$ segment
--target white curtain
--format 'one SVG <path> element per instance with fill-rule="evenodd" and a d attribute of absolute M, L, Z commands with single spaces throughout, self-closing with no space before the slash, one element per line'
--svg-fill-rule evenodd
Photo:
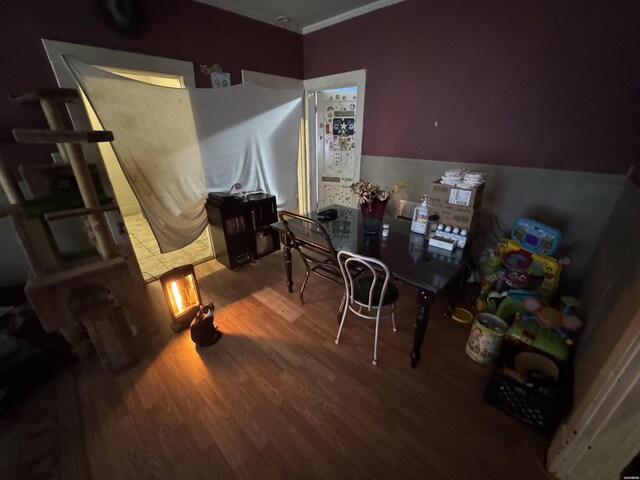
<path fill-rule="evenodd" d="M 263 190 L 277 196 L 278 208 L 295 208 L 297 194 L 296 164 L 301 100 L 299 91 L 274 90 L 251 84 L 244 84 L 222 89 L 175 89 L 151 85 L 115 75 L 66 56 L 66 61 L 105 129 L 115 133 L 112 145 L 121 166 L 145 214 L 162 253 L 184 247 L 199 237 L 207 223 L 205 204 L 207 192 L 226 191 L 239 182 L 242 190 Z"/>
<path fill-rule="evenodd" d="M 229 191 L 234 184 L 239 183 L 244 191 L 262 190 L 276 195 L 278 209 L 291 209 L 297 206 L 297 163 L 299 126 L 301 111 L 301 92 L 297 90 L 270 89 L 251 83 L 247 83 L 227 88 L 214 90 L 204 89 L 192 91 L 191 99 L 203 163 L 205 183 L 208 191 Z"/>
<path fill-rule="evenodd" d="M 308 212 L 310 204 L 309 189 L 309 167 L 307 159 L 307 143 L 305 127 L 305 118 L 302 105 L 300 106 L 300 113 L 298 143 L 297 179 L 297 212 Z M 299 92 L 299 97 L 304 98 L 304 81 L 297 79 L 252 71 L 242 70 L 242 82 L 253 83 L 267 88 L 278 89 L 293 90 Z"/>

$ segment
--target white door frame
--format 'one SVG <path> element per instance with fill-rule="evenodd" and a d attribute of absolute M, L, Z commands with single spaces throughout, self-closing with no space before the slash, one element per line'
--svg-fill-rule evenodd
<path fill-rule="evenodd" d="M 318 203 L 318 192 L 319 184 L 317 174 L 317 167 L 315 147 L 315 140 L 317 136 L 316 127 L 317 127 L 315 106 L 315 102 L 311 105 L 316 93 L 320 91 L 355 86 L 357 87 L 354 162 L 354 172 L 360 173 L 364 117 L 364 102 L 366 78 L 366 69 L 359 70 L 304 80 L 305 96 L 305 120 L 307 135 L 307 151 L 309 186 L 309 202 L 306 211 L 316 210 Z"/>
<path fill-rule="evenodd" d="M 640 396 L 640 309 L 632 319 L 582 399 L 577 402 L 572 411 L 559 427 L 551 440 L 547 453 L 546 468 L 559 479 L 572 480 L 591 478 L 619 478 L 620 471 L 638 454 L 638 440 L 640 436 L 640 425 L 637 421 L 638 400 Z"/>

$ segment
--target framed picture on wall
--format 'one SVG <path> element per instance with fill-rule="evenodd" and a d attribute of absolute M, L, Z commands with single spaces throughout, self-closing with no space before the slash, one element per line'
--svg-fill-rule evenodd
<path fill-rule="evenodd" d="M 215 72 L 211 74 L 211 80 L 213 88 L 222 88 L 230 86 L 230 74 L 225 72 Z"/>

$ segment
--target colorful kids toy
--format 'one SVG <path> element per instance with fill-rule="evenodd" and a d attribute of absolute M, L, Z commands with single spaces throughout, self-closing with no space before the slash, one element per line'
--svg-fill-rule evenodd
<path fill-rule="evenodd" d="M 535 296 L 548 303 L 556 293 L 562 268 L 558 261 L 550 256 L 557 248 L 561 236 L 559 231 L 538 222 L 524 218 L 520 218 L 515 222 L 510 239 L 504 239 L 498 242 L 491 253 L 489 258 L 482 266 L 485 274 L 481 284 L 481 288 L 476 307 L 480 312 L 494 305 L 489 305 L 492 293 L 515 289 L 523 292 L 529 296 Z"/>

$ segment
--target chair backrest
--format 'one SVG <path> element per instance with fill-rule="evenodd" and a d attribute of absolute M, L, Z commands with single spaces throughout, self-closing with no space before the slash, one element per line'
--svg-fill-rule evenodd
<path fill-rule="evenodd" d="M 345 285 L 345 292 L 349 303 L 353 302 L 363 306 L 369 309 L 382 307 L 391 276 L 389 269 L 381 260 L 374 258 L 356 254 L 346 251 L 340 251 L 337 255 L 338 263 L 342 273 Z M 368 294 L 364 296 L 365 302 L 356 300 L 356 279 L 360 279 L 360 285 L 364 284 L 361 280 L 370 275 L 372 279 L 369 289 Z M 373 304 L 376 299 L 378 304 Z"/>
<path fill-rule="evenodd" d="M 294 213 L 286 211 L 281 211 L 279 215 L 286 232 L 291 240 L 293 249 L 297 250 L 308 269 L 312 265 L 324 265 L 329 268 L 334 268 L 336 276 L 340 276 L 340 272 L 337 259 L 337 253 L 325 228 L 318 222 L 310 218 Z"/>

